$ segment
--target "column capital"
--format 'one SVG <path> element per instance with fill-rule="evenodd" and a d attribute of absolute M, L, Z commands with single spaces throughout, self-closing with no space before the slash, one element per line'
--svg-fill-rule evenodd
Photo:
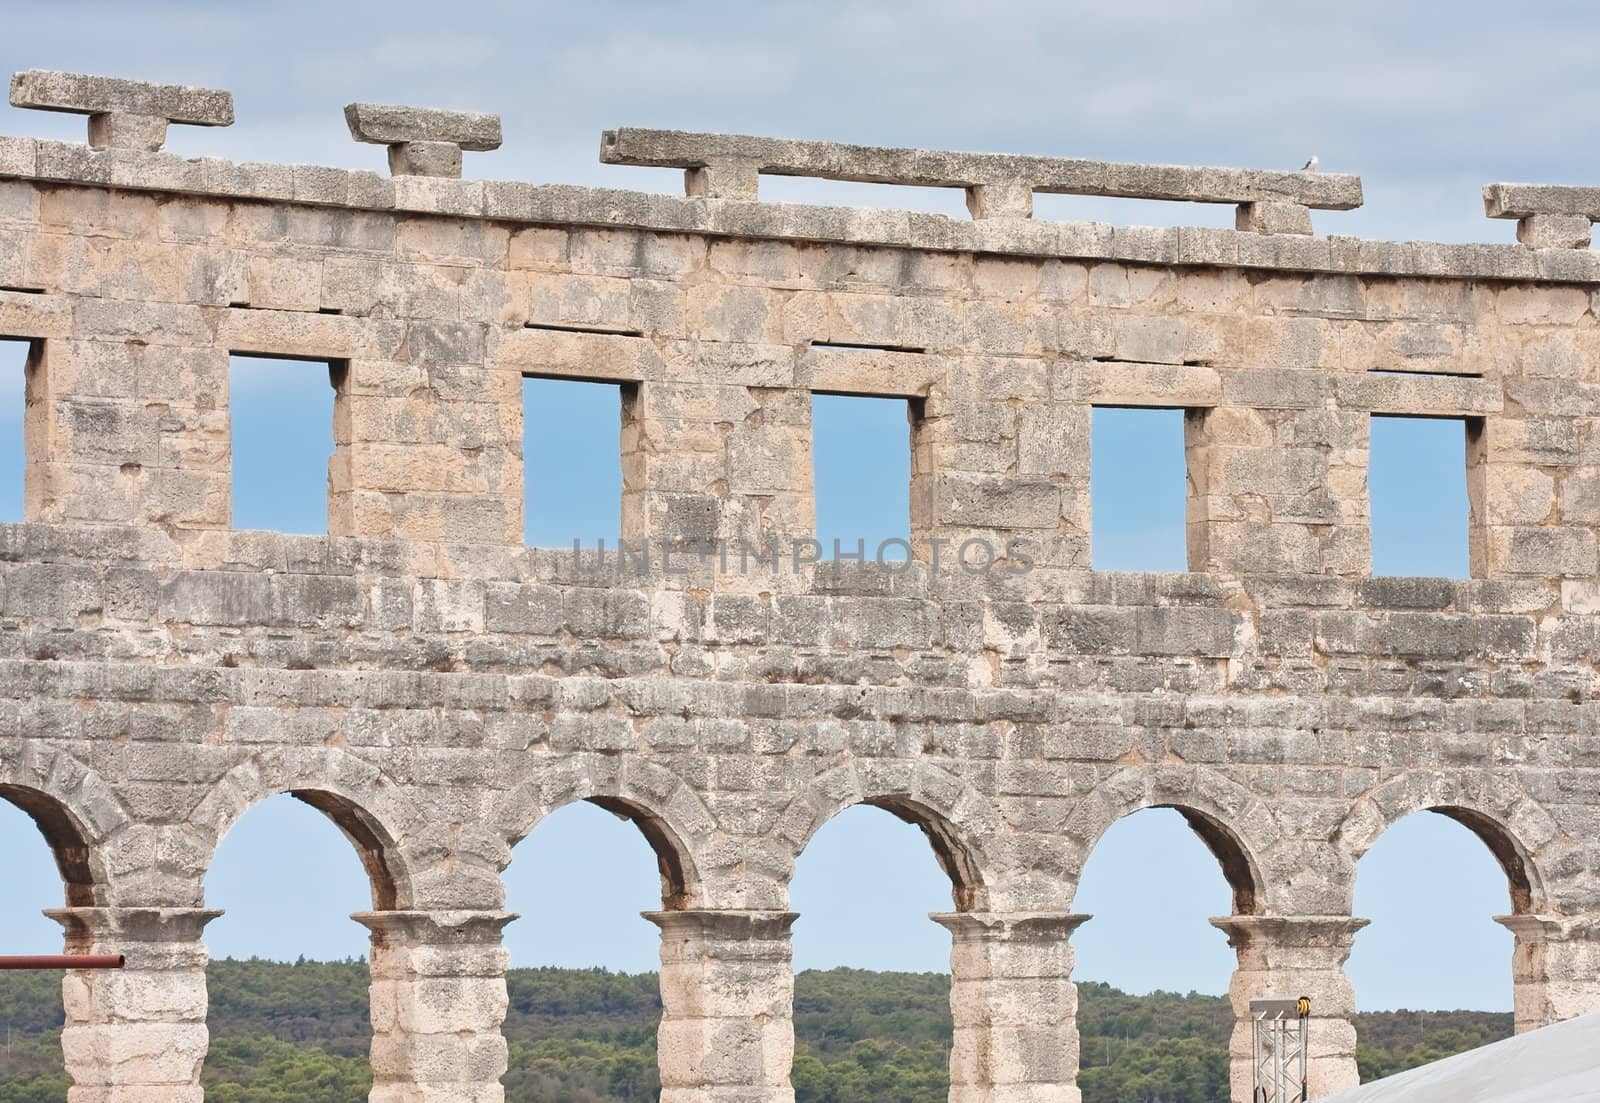
<path fill-rule="evenodd" d="M 1370 920 L 1361 917 L 1316 915 L 1306 916 L 1233 915 L 1211 918 L 1209 922 L 1227 935 L 1230 947 L 1239 950 L 1263 946 L 1342 949 L 1348 951 L 1357 932 L 1370 924 Z"/>
<path fill-rule="evenodd" d="M 1493 917 L 1495 921 L 1513 932 L 1519 941 L 1554 943 L 1600 941 L 1600 913 L 1582 913 L 1575 915 L 1543 914 L 1518 914 Z"/>
<path fill-rule="evenodd" d="M 799 913 L 785 911 L 730 909 L 684 909 L 640 912 L 642 917 L 658 926 L 665 936 L 734 941 L 772 940 L 787 940 L 790 936 L 790 929 Z"/>
<path fill-rule="evenodd" d="M 1023 942 L 1051 942 L 1067 940 L 1076 929 L 1093 916 L 1085 913 L 1025 912 L 1002 913 L 990 912 L 955 912 L 951 913 L 931 913 L 929 918 L 949 930 L 956 943 L 1004 941 Z"/>
<path fill-rule="evenodd" d="M 198 942 L 206 925 L 224 912 L 220 909 L 187 908 L 114 907 L 84 906 L 45 909 L 43 913 L 63 926 L 69 946 L 84 946 L 106 941 L 142 943 L 179 943 Z"/>
<path fill-rule="evenodd" d="M 378 946 L 394 943 L 440 945 L 498 944 L 504 927 L 518 916 L 510 911 L 447 910 L 429 911 L 391 910 L 352 913 L 351 918 L 370 929 Z"/>

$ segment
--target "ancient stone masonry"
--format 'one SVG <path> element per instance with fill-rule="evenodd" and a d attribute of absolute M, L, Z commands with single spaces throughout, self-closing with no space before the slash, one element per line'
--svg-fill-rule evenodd
<path fill-rule="evenodd" d="M 1235 908 L 1215 921 L 1239 955 L 1232 996 L 1311 995 L 1314 1094 L 1353 1082 L 1353 992 L 1341 968 L 1362 920 L 1350 914 L 1356 861 L 1398 817 L 1433 808 L 1476 831 L 1506 870 L 1519 1028 L 1600 1008 L 1600 321 L 1600 259 L 1586 247 L 1600 191 L 1511 184 L 1486 190 L 1488 214 L 1519 220 L 1517 244 L 1401 244 L 1312 235 L 1310 214 L 1360 203 L 1355 177 L 954 154 L 625 130 L 605 135 L 604 160 L 685 168 L 687 196 L 460 179 L 462 153 L 499 144 L 495 117 L 355 104 L 346 113 L 354 137 L 389 146 L 391 174 L 186 158 L 161 150 L 168 123 L 228 124 L 227 93 L 31 72 L 12 81 L 13 104 L 88 114 L 91 144 L 0 137 L 0 336 L 27 342 L 26 523 L 0 526 L 0 795 L 32 814 L 59 857 L 67 945 L 128 955 L 126 972 L 69 974 L 65 1043 L 73 1103 L 193 1103 L 207 1046 L 203 879 L 220 837 L 259 800 L 289 791 L 334 819 L 370 872 L 375 1102 L 483 1103 L 502 1099 L 504 869 L 514 844 L 563 803 L 588 799 L 634 820 L 661 860 L 662 1088 L 667 1102 L 785 1103 L 792 1049 L 788 877 L 814 831 L 847 805 L 873 803 L 922 826 L 950 882 L 957 1103 L 1064 1103 L 1077 1099 L 1073 891 L 1086 858 L 1111 823 L 1148 805 L 1177 807 L 1220 860 Z M 521 389 L 525 374 L 621 383 L 622 534 L 653 547 L 808 539 L 814 527 L 809 421 L 813 392 L 897 396 L 909 401 L 915 565 L 691 561 L 688 573 L 582 570 L 570 551 L 522 547 Z M 326 539 L 230 529 L 229 354 L 326 360 L 336 392 Z M 1089 417 L 1096 404 L 1185 410 L 1189 574 L 1112 574 L 1089 569 Z M 1375 414 L 1458 418 L 1467 438 L 1471 580 L 1371 578 L 1366 483 L 1369 421 Z M 974 218 L 758 202 L 762 172 L 965 188 Z M 1125 228 L 1028 218 L 1038 190 L 1234 204 L 1239 230 Z M 953 549 L 974 539 L 1014 550 L 987 572 L 961 570 Z M 1248 1074 L 1248 1033 L 1235 1035 L 1235 1092 Z"/>

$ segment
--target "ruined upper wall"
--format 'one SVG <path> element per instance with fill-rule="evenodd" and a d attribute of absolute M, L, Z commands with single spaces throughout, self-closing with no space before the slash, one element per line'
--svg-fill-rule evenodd
<path fill-rule="evenodd" d="M 394 174 L 183 159 L 125 136 L 232 118 L 224 93 L 33 73 L 15 78 L 12 102 L 89 114 L 91 145 L 0 138 L 0 335 L 34 341 L 28 420 L 28 517 L 61 524 L 137 523 L 196 533 L 230 526 L 227 356 L 236 353 L 328 360 L 337 394 L 328 519 L 332 535 L 521 543 L 520 377 L 534 373 L 624 384 L 622 534 L 631 541 L 792 538 L 813 531 L 808 395 L 821 391 L 905 397 L 912 405 L 913 531 L 922 559 L 939 540 L 1027 541 L 1042 566 L 1088 568 L 1088 415 L 1094 404 L 1170 407 L 1187 411 L 1189 566 L 1226 574 L 1368 574 L 1366 466 L 1369 417 L 1384 414 L 1460 418 L 1466 425 L 1474 575 L 1594 579 L 1600 518 L 1600 442 L 1594 442 L 1597 256 L 1580 245 L 1600 204 L 1586 189 L 1496 185 L 1485 190 L 1488 213 L 1518 219 L 1522 245 L 1399 244 L 1310 236 L 1309 210 L 1349 208 L 1362 200 L 1356 177 L 899 150 L 658 131 L 608 131 L 603 160 L 685 168 L 687 197 L 458 178 L 463 151 L 494 149 L 501 136 L 496 117 L 356 103 L 346 111 L 354 138 L 387 145 Z M 765 204 L 755 199 L 762 172 L 965 189 L 973 221 L 907 212 Z M 1239 230 L 1125 228 L 1027 218 L 1035 191 L 1177 199 L 1237 205 Z"/>

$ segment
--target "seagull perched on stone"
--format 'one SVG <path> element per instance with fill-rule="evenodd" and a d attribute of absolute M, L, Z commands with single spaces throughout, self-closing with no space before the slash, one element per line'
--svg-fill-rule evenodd
<path fill-rule="evenodd" d="M 1316 155 L 1312 155 L 1302 168 L 1301 172 L 1316 172 L 1319 167 L 1319 159 Z"/>

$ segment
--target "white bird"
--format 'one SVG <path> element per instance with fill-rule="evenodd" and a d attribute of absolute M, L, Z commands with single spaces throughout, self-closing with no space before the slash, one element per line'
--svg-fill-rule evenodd
<path fill-rule="evenodd" d="M 1306 172 L 1316 172 L 1319 167 L 1319 158 L 1313 154 L 1303 167 L 1301 171 Z"/>

